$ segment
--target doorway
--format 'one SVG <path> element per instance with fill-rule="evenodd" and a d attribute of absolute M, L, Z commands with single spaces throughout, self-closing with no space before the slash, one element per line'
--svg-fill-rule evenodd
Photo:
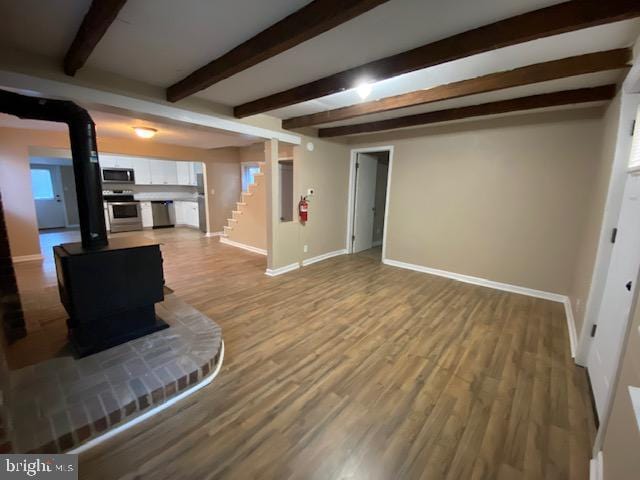
<path fill-rule="evenodd" d="M 352 253 L 360 253 L 381 260 L 385 258 L 388 203 L 393 155 L 393 147 L 375 147 L 377 148 L 356 149 L 351 151 L 351 162 L 349 192 L 347 240 L 347 252 Z"/>
<path fill-rule="evenodd" d="M 56 229 L 74 228 L 79 226 L 79 218 L 77 202 L 75 194 L 75 179 L 71 161 L 67 159 L 41 158 L 32 158 L 30 162 L 32 193 L 35 206 L 38 229 L 42 231 L 50 231 Z"/>

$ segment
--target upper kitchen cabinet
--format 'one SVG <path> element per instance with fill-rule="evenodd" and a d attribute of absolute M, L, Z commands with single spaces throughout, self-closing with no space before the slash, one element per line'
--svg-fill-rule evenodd
<path fill-rule="evenodd" d="M 177 162 L 177 173 L 178 185 L 183 185 L 196 186 L 196 178 L 194 166 L 194 162 Z"/>
<path fill-rule="evenodd" d="M 175 161 L 161 160 L 149 160 L 151 180 L 151 184 L 156 185 L 177 185 L 178 183 L 177 166 Z"/>
<path fill-rule="evenodd" d="M 117 155 L 106 154 L 104 155 L 99 155 L 99 163 L 101 168 L 133 168 L 133 164 L 134 158 Z"/>
<path fill-rule="evenodd" d="M 138 185 L 151 185 L 152 183 L 150 167 L 150 160 L 145 158 L 134 158 L 132 167 L 134 168 L 135 182 Z"/>

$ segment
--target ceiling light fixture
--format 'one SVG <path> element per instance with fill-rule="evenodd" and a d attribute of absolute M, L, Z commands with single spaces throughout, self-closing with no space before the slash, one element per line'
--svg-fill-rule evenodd
<path fill-rule="evenodd" d="M 146 139 L 149 139 L 155 136 L 158 131 L 157 129 L 146 127 L 133 127 L 133 129 L 138 137 Z"/>
<path fill-rule="evenodd" d="M 372 84 L 368 82 L 363 82 L 356 86 L 356 90 L 358 94 L 362 100 L 366 99 L 370 94 L 372 90 Z"/>

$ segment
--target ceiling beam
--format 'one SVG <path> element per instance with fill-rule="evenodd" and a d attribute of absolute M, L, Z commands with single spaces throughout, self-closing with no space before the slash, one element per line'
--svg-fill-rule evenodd
<path fill-rule="evenodd" d="M 481 53 L 541 38 L 640 16 L 640 2 L 636 0 L 572 0 L 503 20 L 455 35 L 414 49 L 333 74 L 314 81 L 234 107 L 234 115 L 240 118 L 299 103 L 353 88 L 360 82 L 365 81 L 373 82 Z"/>
<path fill-rule="evenodd" d="M 72 76 L 85 64 L 88 58 L 104 35 L 109 27 L 116 18 L 119 12 L 126 2 L 126 0 L 93 0 L 93 1 L 64 59 L 63 69 L 66 74 Z"/>
<path fill-rule="evenodd" d="M 315 0 L 209 63 L 168 88 L 166 94 L 167 101 L 175 102 L 184 98 L 279 54 L 340 25 L 374 8 L 389 0 Z"/>
<path fill-rule="evenodd" d="M 507 71 L 499 72 L 425 89 L 331 110 L 285 119 L 282 123 L 283 128 L 292 129 L 340 121 L 371 114 L 389 111 L 477 94 L 553 80 L 591 73 L 626 68 L 633 57 L 631 49 L 623 48 L 571 57 L 563 59 L 535 64 Z"/>
<path fill-rule="evenodd" d="M 517 98 L 451 109 L 429 112 L 379 121 L 320 129 L 318 137 L 331 137 L 367 133 L 409 127 L 443 122 L 467 118 L 558 106 L 610 100 L 616 95 L 616 85 L 606 85 L 598 87 L 563 91 Z"/>

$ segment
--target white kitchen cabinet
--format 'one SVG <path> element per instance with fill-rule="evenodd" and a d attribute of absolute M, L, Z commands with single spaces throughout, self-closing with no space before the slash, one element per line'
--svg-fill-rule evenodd
<path fill-rule="evenodd" d="M 175 215 L 176 219 L 175 221 L 176 225 L 191 226 L 189 227 L 199 228 L 198 204 L 194 201 L 175 201 L 174 203 Z"/>
<path fill-rule="evenodd" d="M 153 227 L 153 217 L 152 213 L 151 202 L 147 201 L 142 201 L 144 202 L 140 202 L 142 222 L 143 228 L 149 228 Z"/>
<path fill-rule="evenodd" d="M 103 155 L 99 155 L 99 161 L 101 168 L 133 168 L 133 158 L 119 155 L 105 154 Z"/>
<path fill-rule="evenodd" d="M 192 162 L 176 162 L 177 166 L 177 185 L 191 185 L 191 179 L 192 175 L 189 173 L 192 169 Z"/>
<path fill-rule="evenodd" d="M 176 162 L 165 160 L 150 160 L 149 163 L 150 168 L 151 184 L 156 185 L 177 185 L 177 169 Z"/>
<path fill-rule="evenodd" d="M 152 184 L 151 180 L 150 161 L 144 158 L 133 158 L 132 161 L 132 168 L 134 169 L 135 181 L 135 185 L 150 185 Z"/>
<path fill-rule="evenodd" d="M 187 211 L 186 215 L 187 225 L 195 228 L 199 228 L 199 223 L 198 206 L 197 202 L 185 202 Z"/>

